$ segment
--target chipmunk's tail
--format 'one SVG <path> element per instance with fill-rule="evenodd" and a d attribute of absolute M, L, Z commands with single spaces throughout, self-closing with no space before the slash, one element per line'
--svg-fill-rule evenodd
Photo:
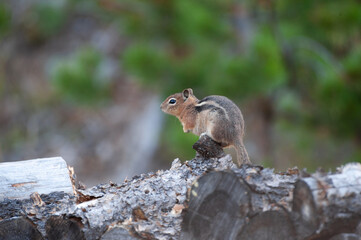
<path fill-rule="evenodd" d="M 242 140 L 235 144 L 235 148 L 237 155 L 237 159 L 238 167 L 239 167 L 243 164 L 251 164 L 248 153 L 244 145 Z"/>

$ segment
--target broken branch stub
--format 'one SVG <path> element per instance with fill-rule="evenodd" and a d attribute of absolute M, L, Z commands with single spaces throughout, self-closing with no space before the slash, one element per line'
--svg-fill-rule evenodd
<path fill-rule="evenodd" d="M 199 139 L 193 146 L 193 149 L 197 151 L 202 157 L 206 159 L 213 158 L 218 158 L 223 157 L 226 155 L 225 154 L 222 147 L 219 143 L 216 142 L 208 136 L 204 134 Z"/>

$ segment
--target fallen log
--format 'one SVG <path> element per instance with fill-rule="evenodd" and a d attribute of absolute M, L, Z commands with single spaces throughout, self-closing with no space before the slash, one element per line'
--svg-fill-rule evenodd
<path fill-rule="evenodd" d="M 255 239 L 260 240 L 265 239 L 270 240 L 275 239 L 273 240 L 284 239 L 296 239 L 296 233 L 288 215 L 286 211 L 266 211 L 261 213 L 260 213 L 252 218 L 248 224 L 244 226 L 244 227 L 234 239 L 251 240 Z"/>
<path fill-rule="evenodd" d="M 361 165 L 358 163 L 350 163 L 339 169 L 339 173 L 333 174 L 318 173 L 307 178 L 299 179 L 295 185 L 292 211 L 299 224 L 297 226 L 298 234 L 301 238 L 314 239 L 329 239 L 330 237 L 340 233 L 353 233 L 360 222 L 361 216 Z"/>
<path fill-rule="evenodd" d="M 318 173 L 306 178 L 299 178 L 297 169 L 290 169 L 287 173 L 275 174 L 269 169 L 243 166 L 239 169 L 233 169 L 233 173 L 225 172 L 210 173 L 199 178 L 192 186 L 189 201 L 189 206 L 185 213 L 182 231 L 183 239 L 282 239 L 343 239 L 347 236 L 360 236 L 359 230 L 361 221 L 361 164 L 346 164 L 337 174 L 322 174 Z M 232 183 L 222 179 L 231 178 L 235 172 L 237 176 Z M 236 190 L 239 186 L 243 186 L 243 194 Z M 239 197 L 242 201 L 233 201 L 234 197 Z M 206 211 L 199 206 L 209 206 Z M 219 186 L 225 190 L 219 191 Z M 210 187 L 215 189 L 209 192 Z M 222 174 L 222 178 L 216 176 Z"/>
<path fill-rule="evenodd" d="M 34 240 L 43 240 L 43 238 L 41 234 L 33 224 L 32 222 L 24 217 L 18 217 L 20 218 L 7 219 L 0 222 L 0 239 L 3 240 L 31 239 Z"/>
<path fill-rule="evenodd" d="M 18 199 L 4 198 L 0 203 L 0 239 L 132 239 L 305 239 L 344 239 L 359 236 L 361 204 L 360 193 L 360 182 L 361 168 L 359 164 L 347 165 L 335 174 L 316 174 L 303 178 L 296 168 L 282 173 L 276 173 L 271 169 L 247 165 L 237 168 L 229 155 L 221 158 L 204 158 L 199 156 L 182 164 L 179 159 L 174 160 L 170 169 L 136 176 L 121 183 L 111 183 L 103 184 L 87 189 L 76 189 L 76 193 L 59 191 L 44 194 L 33 192 L 28 198 Z M 0 169 L 0 177 L 4 174 Z"/>
<path fill-rule="evenodd" d="M 70 173 L 66 163 L 61 157 L 56 157 L 52 158 L 48 158 L 14 162 L 8 162 L 0 163 L 0 201 L 7 199 L 26 199 L 30 197 L 30 195 L 36 192 L 40 194 L 48 194 L 52 192 L 59 191 L 69 194 L 74 194 L 74 187 L 72 183 Z"/>
<path fill-rule="evenodd" d="M 200 240 L 215 239 L 234 239 L 246 219 L 246 215 L 249 209 L 250 201 L 250 189 L 245 183 L 241 182 L 237 176 L 231 172 L 212 172 L 202 177 L 195 182 L 190 192 L 189 203 L 186 213 L 183 219 L 183 230 L 181 239 L 196 239 Z"/>
<path fill-rule="evenodd" d="M 276 174 L 270 169 L 264 169 L 258 166 L 250 166 L 244 165 L 240 168 L 236 168 L 229 172 L 215 172 L 209 173 L 199 178 L 192 186 L 190 193 L 188 207 L 183 218 L 182 239 L 274 239 L 288 239 L 283 237 L 295 236 L 291 225 L 284 224 L 289 222 L 286 209 L 290 209 L 290 202 L 294 184 L 298 178 L 298 170 L 294 169 L 290 169 L 287 173 L 280 174 Z"/>
<path fill-rule="evenodd" d="M 169 170 L 160 170 L 155 173 L 141 174 L 119 184 L 114 183 L 102 184 L 85 190 L 77 189 L 77 194 L 58 192 L 47 194 L 39 194 L 27 199 L 5 199 L 0 202 L 0 224 L 8 221 L 12 223 L 14 230 L 11 235 L 17 232 L 24 232 L 17 222 L 25 219 L 40 233 L 42 238 L 51 239 L 111 239 L 114 234 L 121 234 L 122 239 L 179 239 L 182 219 L 181 213 L 186 206 L 188 188 L 196 178 L 210 171 L 235 168 L 230 155 L 220 159 L 210 159 L 196 158 L 183 164 L 177 159 L 173 161 L 172 166 Z M 4 232 L 4 239 L 10 239 L 10 234 L 6 235 L 6 229 L 0 229 L 0 233 Z M 19 235 L 21 240 L 24 235 Z"/>

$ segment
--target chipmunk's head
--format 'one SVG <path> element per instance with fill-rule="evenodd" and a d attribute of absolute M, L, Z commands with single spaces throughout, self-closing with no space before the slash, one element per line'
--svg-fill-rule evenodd
<path fill-rule="evenodd" d="M 187 88 L 180 93 L 173 94 L 166 98 L 164 102 L 160 106 L 162 111 L 164 112 L 178 117 L 185 108 L 186 107 L 192 104 L 194 104 L 199 100 L 193 95 L 193 91 L 191 88 Z"/>

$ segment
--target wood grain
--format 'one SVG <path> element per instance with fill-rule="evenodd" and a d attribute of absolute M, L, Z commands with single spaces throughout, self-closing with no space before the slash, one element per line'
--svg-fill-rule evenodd
<path fill-rule="evenodd" d="M 36 192 L 39 194 L 47 194 L 54 192 L 62 191 L 66 193 L 73 194 L 73 186 L 69 175 L 69 171 L 66 163 L 62 157 L 54 157 L 52 158 L 46 158 L 14 162 L 8 162 L 0 163 L 0 202 L 7 198 L 8 199 L 28 199 L 32 193 Z"/>

